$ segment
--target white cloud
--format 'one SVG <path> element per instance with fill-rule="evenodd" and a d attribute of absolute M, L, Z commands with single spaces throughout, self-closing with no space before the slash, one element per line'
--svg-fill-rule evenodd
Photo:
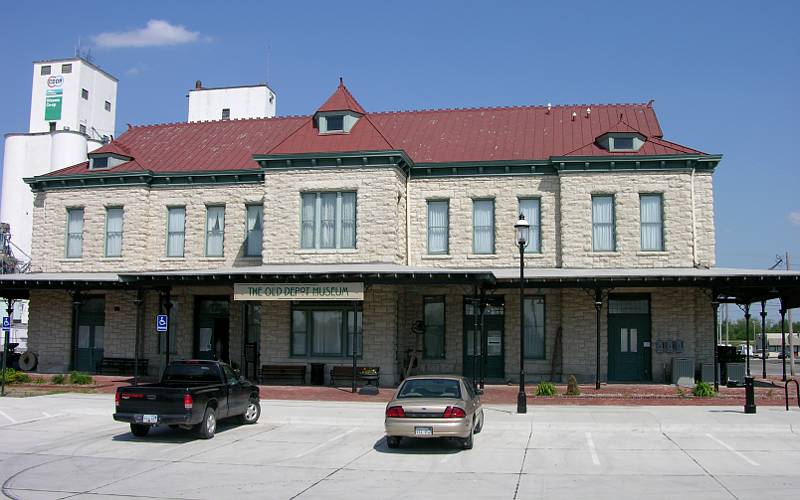
<path fill-rule="evenodd" d="M 794 211 L 789 214 L 788 218 L 791 224 L 800 225 L 800 211 Z"/>
<path fill-rule="evenodd" d="M 207 39 L 198 32 L 189 31 L 183 25 L 173 25 L 164 20 L 153 19 L 148 21 L 145 28 L 122 32 L 105 32 L 91 37 L 98 47 L 109 48 L 166 46 L 191 43 Z"/>

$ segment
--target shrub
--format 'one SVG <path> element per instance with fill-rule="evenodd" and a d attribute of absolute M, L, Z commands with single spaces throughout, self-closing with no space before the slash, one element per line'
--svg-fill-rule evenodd
<path fill-rule="evenodd" d="M 714 397 L 715 393 L 713 387 L 709 383 L 701 381 L 697 383 L 693 390 L 694 397 L 700 397 L 704 398 L 709 397 Z"/>
<path fill-rule="evenodd" d="M 77 385 L 87 385 L 92 383 L 92 377 L 85 373 L 73 371 L 69 375 L 69 383 Z"/>
<path fill-rule="evenodd" d="M 567 389 L 565 394 L 569 396 L 578 396 L 581 394 L 580 389 L 577 383 L 576 377 L 573 374 L 568 377 Z"/>
<path fill-rule="evenodd" d="M 556 396 L 556 389 L 553 383 L 546 381 L 542 381 L 538 384 L 535 395 L 538 396 Z"/>
<path fill-rule="evenodd" d="M 16 377 L 15 382 L 18 383 L 30 383 L 31 381 L 31 377 L 26 373 L 19 371 L 16 373 Z"/>
<path fill-rule="evenodd" d="M 51 379 L 51 383 L 54 384 L 60 385 L 65 383 L 65 375 L 61 374 L 55 374 Z"/>
<path fill-rule="evenodd" d="M 1 373 L 2 377 L 0 377 L 1 378 L 5 380 L 5 383 L 10 384 L 15 382 L 16 380 L 17 374 L 16 370 L 15 370 L 11 368 L 6 368 L 4 372 Z"/>
<path fill-rule="evenodd" d="M 47 382 L 47 381 L 44 377 L 38 376 L 40 377 L 35 377 L 33 380 L 34 383 L 39 385 L 48 383 Z"/>

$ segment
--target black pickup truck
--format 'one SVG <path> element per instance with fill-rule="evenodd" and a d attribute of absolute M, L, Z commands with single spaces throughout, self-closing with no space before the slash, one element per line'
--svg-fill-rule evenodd
<path fill-rule="evenodd" d="M 194 429 L 200 438 L 208 439 L 214 436 L 217 419 L 237 417 L 242 424 L 254 424 L 260 416 L 259 388 L 242 377 L 228 365 L 217 361 L 195 360 L 170 362 L 159 383 L 117 388 L 115 399 L 116 411 L 113 416 L 115 420 L 130 423 L 131 432 L 136 436 L 142 437 L 147 435 L 151 427 L 159 425 L 168 425 L 172 428 Z"/>

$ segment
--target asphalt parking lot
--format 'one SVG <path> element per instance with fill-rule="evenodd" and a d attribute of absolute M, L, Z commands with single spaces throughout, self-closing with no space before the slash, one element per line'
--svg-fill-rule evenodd
<path fill-rule="evenodd" d="M 133 438 L 126 425 L 112 421 L 113 395 L 63 395 L 0 399 L 0 481 L 5 497 L 31 499 L 70 498 L 447 498 L 621 498 L 718 499 L 743 498 L 797 498 L 800 483 L 800 410 L 761 406 L 757 415 L 742 415 L 740 407 L 649 407 L 531 406 L 527 415 L 516 415 L 512 406 L 487 405 L 485 430 L 476 437 L 474 450 L 462 451 L 453 443 L 432 441 L 403 442 L 399 450 L 388 450 L 382 433 L 383 403 L 263 401 L 262 420 L 252 427 L 221 423 L 213 440 L 196 440 L 188 433 L 162 429 L 145 438 Z"/>

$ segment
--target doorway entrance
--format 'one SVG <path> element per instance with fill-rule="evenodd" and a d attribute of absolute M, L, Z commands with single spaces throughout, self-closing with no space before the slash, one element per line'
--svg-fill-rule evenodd
<path fill-rule="evenodd" d="M 609 299 L 608 328 L 608 381 L 633 382 L 651 381 L 651 329 L 650 300 L 649 295 L 611 295 Z"/>
<path fill-rule="evenodd" d="M 82 300 L 77 322 L 78 326 L 77 337 L 75 341 L 75 370 L 92 373 L 99 373 L 101 369 L 104 349 L 104 321 L 105 301 L 104 297 L 87 297 Z"/>
<path fill-rule="evenodd" d="M 194 347 L 194 357 L 198 359 L 211 360 L 218 360 L 230 362 L 229 340 L 230 336 L 229 311 L 229 302 L 227 297 L 198 297 L 195 301 L 195 324 Z"/>
<path fill-rule="evenodd" d="M 478 327 L 476 336 L 472 297 L 464 296 L 464 313 L 463 317 L 464 333 L 463 374 L 467 377 L 479 376 L 481 369 L 481 363 L 485 361 L 485 378 L 490 379 L 505 379 L 504 362 L 504 297 L 488 297 L 484 299 L 483 320 L 481 325 L 480 310 L 478 310 Z M 481 355 L 484 351 L 486 355 L 484 360 Z M 476 374 L 473 368 L 473 362 L 477 370 Z M 477 349 L 474 348 L 477 342 Z"/>

